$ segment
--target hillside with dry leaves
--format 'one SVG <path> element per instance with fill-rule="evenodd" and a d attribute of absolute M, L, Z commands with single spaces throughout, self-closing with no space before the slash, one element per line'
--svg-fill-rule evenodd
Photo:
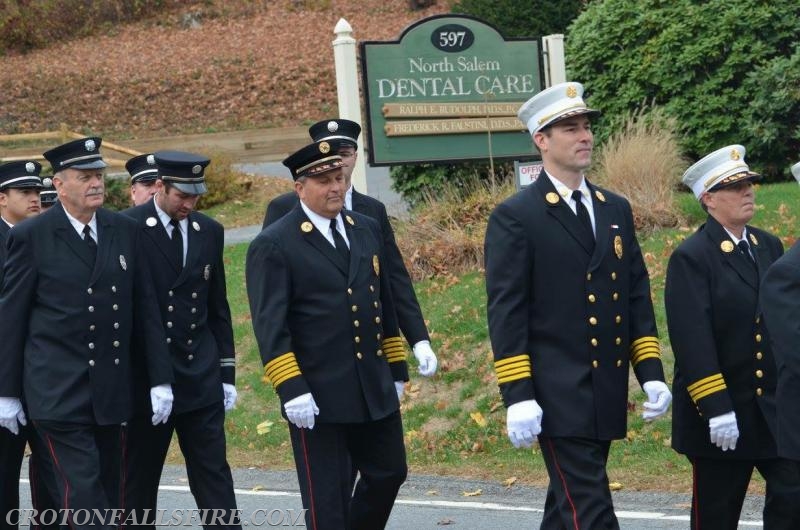
<path fill-rule="evenodd" d="M 50 48 L 0 58 L 0 134 L 55 130 L 64 122 L 72 129 L 116 138 L 161 136 L 173 134 L 301 125 L 336 112 L 336 90 L 332 47 L 333 29 L 340 17 L 351 23 L 356 40 L 394 40 L 410 22 L 448 10 L 448 2 L 441 0 L 431 8 L 412 12 L 408 0 L 376 0 L 309 2 L 294 0 L 273 0 L 266 2 L 212 2 L 164 14 L 132 25 L 116 27 L 90 38 L 54 44 Z"/>

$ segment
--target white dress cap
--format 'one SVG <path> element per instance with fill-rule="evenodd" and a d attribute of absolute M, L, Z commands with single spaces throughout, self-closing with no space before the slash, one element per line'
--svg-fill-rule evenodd
<path fill-rule="evenodd" d="M 521 106 L 518 112 L 518 118 L 525 124 L 531 135 L 556 121 L 580 114 L 599 114 L 599 111 L 587 107 L 582 97 L 584 90 L 582 84 L 575 82 L 567 82 L 552 86 L 536 94 Z"/>
<path fill-rule="evenodd" d="M 759 177 L 758 173 L 751 172 L 744 159 L 746 151 L 743 145 L 729 145 L 707 155 L 687 169 L 682 178 L 682 182 L 691 188 L 696 198 L 700 199 L 701 195 L 715 187 L 723 187 L 745 179 L 753 180 Z"/>

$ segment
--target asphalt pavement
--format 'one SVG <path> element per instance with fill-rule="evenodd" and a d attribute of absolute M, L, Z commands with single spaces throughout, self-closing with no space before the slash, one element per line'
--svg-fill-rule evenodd
<path fill-rule="evenodd" d="M 541 520 L 545 489 L 516 485 L 507 487 L 499 483 L 450 477 L 411 474 L 402 487 L 387 526 L 387 530 L 420 530 L 447 527 L 464 530 L 521 529 L 538 528 Z M 302 507 L 295 472 L 291 470 L 276 471 L 248 468 L 233 470 L 238 505 L 244 527 L 304 527 L 301 515 Z M 613 493 L 617 516 L 622 530 L 659 529 L 687 529 L 689 522 L 689 495 L 658 492 L 631 492 L 622 490 Z M 195 513 L 196 505 L 190 492 L 184 466 L 170 465 L 165 467 L 159 494 L 160 526 L 200 527 L 199 518 Z M 761 528 L 762 497 L 748 496 L 741 514 L 739 528 Z M 21 486 L 21 509 L 30 509 L 30 496 L 26 475 L 25 471 Z"/>

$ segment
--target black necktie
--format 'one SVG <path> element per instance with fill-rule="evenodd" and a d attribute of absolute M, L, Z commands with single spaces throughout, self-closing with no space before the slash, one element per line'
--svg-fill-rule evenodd
<path fill-rule="evenodd" d="M 182 270 L 183 266 L 183 241 L 182 234 L 180 228 L 179 221 L 171 218 L 170 223 L 173 226 L 171 239 L 173 246 L 173 250 L 174 254 L 177 258 L 177 262 L 179 266 L 179 270 Z"/>
<path fill-rule="evenodd" d="M 330 226 L 333 236 L 335 246 L 340 255 L 342 256 L 346 264 L 349 266 L 350 257 L 350 253 L 346 243 L 344 239 L 337 229 L 337 222 L 336 218 L 331 219 Z"/>
<path fill-rule="evenodd" d="M 97 244 L 91 235 L 91 229 L 88 224 L 83 227 L 84 242 L 89 249 L 91 254 L 92 264 L 95 261 L 97 252 Z"/>
<path fill-rule="evenodd" d="M 750 252 L 750 247 L 746 240 L 740 240 L 737 245 L 741 251 L 747 259 L 748 263 L 755 265 L 754 259 Z"/>
<path fill-rule="evenodd" d="M 582 194 L 579 189 L 572 192 L 572 198 L 576 204 L 576 214 L 584 227 L 592 237 L 594 241 L 594 233 L 588 211 L 582 200 Z"/>

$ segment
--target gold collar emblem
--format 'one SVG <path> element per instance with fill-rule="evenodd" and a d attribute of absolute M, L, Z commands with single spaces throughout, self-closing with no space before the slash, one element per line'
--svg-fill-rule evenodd
<path fill-rule="evenodd" d="M 347 215 L 346 214 L 345 219 L 352 227 L 355 223 L 351 216 Z"/>
<path fill-rule="evenodd" d="M 306 221 L 301 224 L 301 229 L 304 233 L 308 233 L 312 231 L 313 230 L 313 226 L 311 222 L 307 221 Z"/>
<path fill-rule="evenodd" d="M 558 203 L 560 199 L 559 195 L 558 194 L 553 192 L 548 192 L 545 197 L 545 200 L 552 205 L 554 205 Z"/>
<path fill-rule="evenodd" d="M 758 245 L 758 241 L 755 235 L 751 233 L 749 235 L 750 240 L 753 245 Z"/>
<path fill-rule="evenodd" d="M 729 240 L 724 240 L 720 245 L 721 250 L 726 253 L 728 253 L 732 252 L 734 248 L 734 244 Z"/>
<path fill-rule="evenodd" d="M 603 193 L 599 190 L 595 190 L 595 196 L 598 197 L 596 198 L 602 202 L 606 202 L 606 199 Z"/>

